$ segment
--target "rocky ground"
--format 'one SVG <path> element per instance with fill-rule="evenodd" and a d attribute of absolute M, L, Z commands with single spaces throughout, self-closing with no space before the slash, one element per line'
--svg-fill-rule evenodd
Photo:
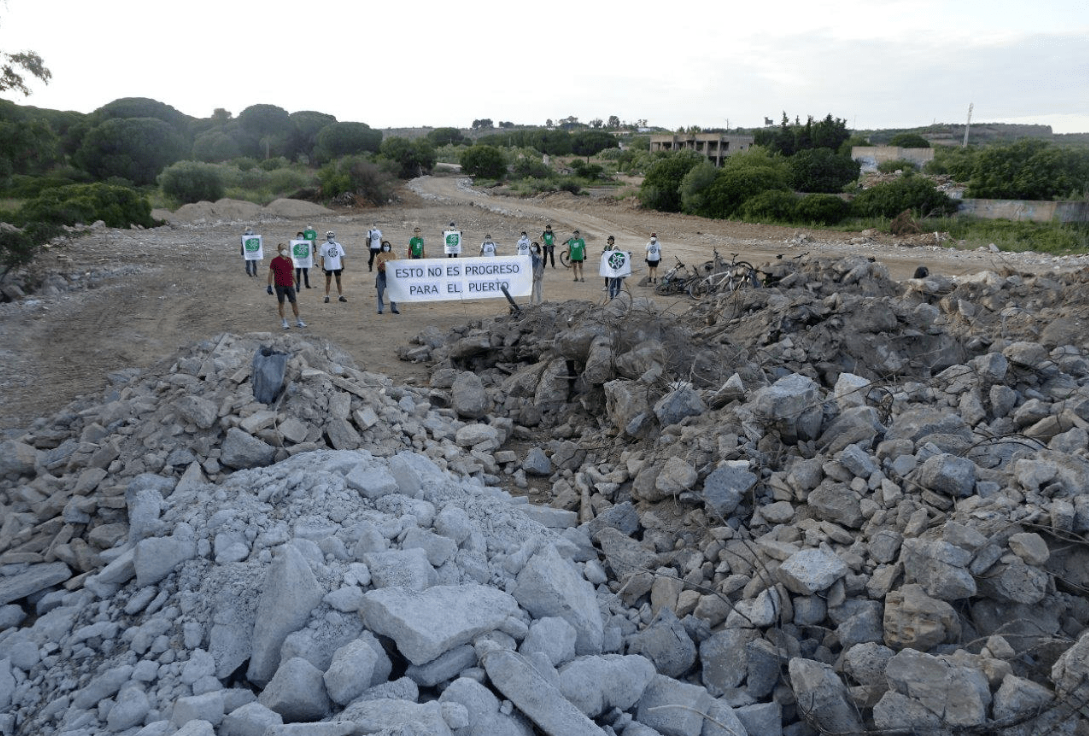
<path fill-rule="evenodd" d="M 476 304 L 449 326 L 418 311 L 386 372 L 324 333 L 211 333 L 109 377 L 109 385 L 12 428 L 0 448 L 0 732 L 25 734 L 608 734 L 1087 733 L 1089 464 L 1089 367 L 1085 339 L 1087 273 L 1074 261 L 1022 256 L 980 271 L 982 255 L 915 250 L 892 261 L 870 257 L 879 243 L 826 242 L 785 234 L 763 248 L 810 255 L 768 260 L 772 286 L 692 302 L 649 299 L 647 288 L 602 305 L 594 285 L 551 283 L 563 297 L 513 315 Z M 541 216 L 541 203 L 468 197 L 457 218 L 497 230 Z M 550 220 L 634 240 L 636 222 L 603 205 Z M 282 356 L 284 379 L 268 385 L 253 361 L 260 349 Z M 242 296 L 226 295 L 240 321 L 268 319 L 266 302 L 249 315 Z M 901 273 L 922 259 L 934 275 L 914 280 Z M 424 201 L 451 193 L 424 182 L 417 185 Z M 738 234 L 706 232 L 721 247 Z M 41 307 L 61 305 L 65 289 Z"/>

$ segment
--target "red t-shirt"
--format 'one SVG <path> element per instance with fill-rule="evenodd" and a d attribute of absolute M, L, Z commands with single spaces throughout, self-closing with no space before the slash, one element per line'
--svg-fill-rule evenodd
<path fill-rule="evenodd" d="M 281 256 L 277 256 L 270 261 L 270 268 L 275 274 L 274 279 L 275 285 L 285 287 L 290 286 L 294 286 L 294 261 L 290 258 L 286 258 Z"/>

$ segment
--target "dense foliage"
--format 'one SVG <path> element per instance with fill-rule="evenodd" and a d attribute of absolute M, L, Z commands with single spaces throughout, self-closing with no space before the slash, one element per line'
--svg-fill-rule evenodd
<path fill-rule="evenodd" d="M 889 141 L 887 145 L 904 148 L 931 148 L 930 144 L 928 140 L 922 136 L 916 133 L 910 133 L 904 132 L 893 136 Z"/>
<path fill-rule="evenodd" d="M 860 164 L 848 156 L 841 155 L 828 148 L 815 148 L 798 151 L 789 160 L 791 184 L 796 191 L 816 193 L 834 193 L 842 191 L 844 187 L 858 179 L 860 171 Z"/>
<path fill-rule="evenodd" d="M 353 156 L 365 153 L 375 153 L 379 151 L 383 135 L 381 131 L 371 129 L 367 124 L 355 122 L 338 122 L 325 127 L 317 134 L 314 155 L 318 162 L 328 162 L 344 156 Z"/>
<path fill-rule="evenodd" d="M 784 111 L 779 127 L 759 129 L 754 132 L 755 143 L 771 152 L 789 156 L 803 150 L 822 148 L 838 151 L 849 138 L 845 120 L 833 117 L 829 113 L 823 120 L 815 122 L 811 115 L 803 125 L 797 118 L 792 124 Z"/>
<path fill-rule="evenodd" d="M 640 189 L 639 198 L 641 205 L 646 208 L 669 212 L 681 212 L 682 204 L 680 192 L 680 185 L 690 170 L 706 159 L 696 152 L 682 150 L 661 158 L 651 165 L 647 171 Z"/>
<path fill-rule="evenodd" d="M 971 197 L 1045 200 L 1060 198 L 1077 198 L 1089 193 L 1089 149 L 1060 149 L 1038 139 L 1023 139 L 1010 145 L 990 147 L 981 150 L 976 157 L 967 193 Z"/>
<path fill-rule="evenodd" d="M 383 172 L 380 167 L 363 156 L 346 156 L 323 166 L 318 175 L 322 190 L 322 196 L 328 200 L 343 194 L 357 196 L 375 205 L 382 205 L 388 203 L 393 193 L 393 181 L 391 176 Z"/>
<path fill-rule="evenodd" d="M 76 163 L 97 179 L 121 178 L 138 185 L 153 184 L 160 171 L 167 166 L 181 159 L 188 153 L 189 147 L 180 134 L 169 124 L 159 118 L 114 118 L 106 120 L 89 131 L 75 157 Z"/>
<path fill-rule="evenodd" d="M 410 140 L 402 137 L 391 137 L 382 141 L 379 152 L 381 157 L 396 164 L 399 178 L 410 179 L 419 176 L 430 174 L 436 164 L 437 158 L 434 148 L 427 138 L 422 138 Z"/>
<path fill-rule="evenodd" d="M 35 198 L 25 202 L 16 213 L 16 224 L 45 223 L 60 225 L 91 224 L 101 219 L 108 227 L 127 228 L 133 225 L 152 228 L 156 224 L 151 217 L 151 208 L 148 199 L 131 188 L 101 183 L 77 184 L 45 189 Z"/>
<path fill-rule="evenodd" d="M 215 201 L 223 197 L 225 192 L 224 180 L 219 168 L 215 165 L 192 161 L 180 161 L 164 169 L 157 179 L 163 192 L 177 203 L 182 204 L 204 201 Z"/>
<path fill-rule="evenodd" d="M 460 160 L 463 172 L 471 176 L 477 176 L 489 179 L 502 179 L 506 174 L 506 161 L 504 155 L 498 148 L 488 145 L 476 144 L 466 149 L 461 153 Z"/>
<path fill-rule="evenodd" d="M 921 176 L 905 176 L 892 181 L 876 185 L 859 193 L 852 202 L 853 210 L 858 216 L 892 218 L 907 210 L 912 211 L 916 217 L 940 216 L 954 213 L 957 209 L 957 203 L 946 195 L 936 189 L 930 180 Z"/>

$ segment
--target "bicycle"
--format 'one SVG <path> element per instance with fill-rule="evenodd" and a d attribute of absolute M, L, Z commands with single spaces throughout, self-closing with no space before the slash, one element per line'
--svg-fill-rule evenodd
<path fill-rule="evenodd" d="M 690 283 L 688 287 L 688 293 L 692 298 L 697 298 L 723 290 L 732 292 L 742 288 L 759 288 L 761 285 L 757 270 L 750 262 L 737 260 L 738 253 L 732 254 L 732 261 L 727 264 L 721 259 L 715 250 L 715 264 L 722 263 L 723 268 Z"/>
<path fill-rule="evenodd" d="M 659 295 L 667 295 L 684 293 L 692 281 L 698 278 L 698 273 L 689 274 L 686 270 L 686 266 L 676 256 L 677 264 L 668 271 L 659 279 L 654 292 Z"/>

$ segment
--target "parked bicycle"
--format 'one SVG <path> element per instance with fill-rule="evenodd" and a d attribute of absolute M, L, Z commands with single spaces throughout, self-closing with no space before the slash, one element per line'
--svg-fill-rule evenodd
<path fill-rule="evenodd" d="M 698 279 L 699 275 L 694 267 L 690 273 L 685 265 L 675 256 L 677 263 L 659 278 L 655 288 L 655 293 L 659 295 L 681 294 L 685 293 L 692 282 Z"/>
<path fill-rule="evenodd" d="M 742 288 L 759 288 L 761 284 L 758 270 L 750 263 L 742 260 L 737 260 L 739 253 L 732 254 L 732 260 L 728 263 L 721 259 L 716 249 L 714 263 L 711 274 L 692 281 L 688 286 L 688 294 L 695 298 L 722 291 L 732 292 Z"/>

